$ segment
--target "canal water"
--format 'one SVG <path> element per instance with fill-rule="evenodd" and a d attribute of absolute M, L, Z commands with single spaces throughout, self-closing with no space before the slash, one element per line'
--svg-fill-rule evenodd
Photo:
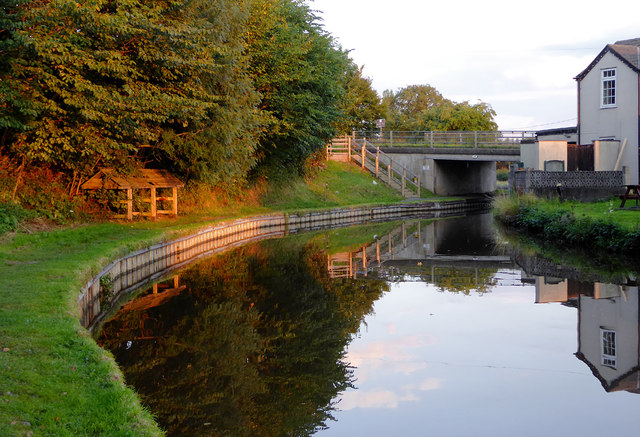
<path fill-rule="evenodd" d="M 174 436 L 511 436 L 561 435 L 566 436 L 638 435 L 640 424 L 640 300 L 634 275 L 595 274 L 565 265 L 557 265 L 497 234 L 490 213 L 464 217 L 387 223 L 297 235 L 246 246 L 198 262 L 141 291 L 112 317 L 100 332 L 98 342 L 113 353 L 129 384 L 134 388 L 168 434 Z"/>

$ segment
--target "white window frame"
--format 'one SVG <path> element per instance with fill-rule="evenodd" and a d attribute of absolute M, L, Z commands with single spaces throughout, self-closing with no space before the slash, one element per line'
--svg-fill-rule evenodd
<path fill-rule="evenodd" d="M 601 87 L 600 98 L 601 108 L 613 108 L 617 106 L 617 72 L 615 67 L 612 68 L 601 69 Z"/>
<path fill-rule="evenodd" d="M 601 355 L 601 365 L 617 369 L 616 331 L 610 329 L 602 328 L 601 326 L 600 331 Z"/>

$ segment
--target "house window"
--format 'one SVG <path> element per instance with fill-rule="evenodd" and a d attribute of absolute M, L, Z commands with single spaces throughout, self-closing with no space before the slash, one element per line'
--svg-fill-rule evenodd
<path fill-rule="evenodd" d="M 606 69 L 601 71 L 601 83 L 602 95 L 601 108 L 616 107 L 616 68 Z"/>
<path fill-rule="evenodd" d="M 601 341 L 602 361 L 602 365 L 614 368 L 616 368 L 617 363 L 616 356 L 616 332 L 612 330 L 601 328 Z"/>

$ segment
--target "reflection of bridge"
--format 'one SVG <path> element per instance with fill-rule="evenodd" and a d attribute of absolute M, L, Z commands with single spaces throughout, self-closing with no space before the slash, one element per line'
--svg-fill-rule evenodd
<path fill-rule="evenodd" d="M 435 221 L 427 224 L 419 221 L 406 222 L 385 235 L 376 237 L 374 242 L 364 245 L 358 250 L 329 255 L 328 266 L 330 277 L 348 277 L 367 276 L 375 272 L 375 276 L 390 277 L 402 272 L 409 274 L 437 276 L 436 270 L 443 267 L 461 269 L 496 269 L 513 268 L 515 265 L 509 257 L 494 253 L 492 218 L 490 214 L 486 214 Z"/>
<path fill-rule="evenodd" d="M 535 138 L 534 134 L 526 132 L 419 132 L 417 138 L 410 141 L 398 141 L 394 144 L 392 135 L 391 140 L 378 136 L 347 136 L 341 139 L 335 139 L 327 149 L 329 156 L 355 162 L 373 173 L 386 183 L 405 192 L 416 185 L 441 195 L 454 195 L 493 192 L 496 188 L 496 162 L 520 162 L 520 142 Z"/>

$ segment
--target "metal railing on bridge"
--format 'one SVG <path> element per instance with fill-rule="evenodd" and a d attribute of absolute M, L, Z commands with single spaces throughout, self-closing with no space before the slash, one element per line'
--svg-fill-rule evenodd
<path fill-rule="evenodd" d="M 365 139 L 377 147 L 419 147 L 442 148 L 518 148 L 522 142 L 536 140 L 536 131 L 381 131 L 354 131 L 351 137 L 355 140 Z"/>

